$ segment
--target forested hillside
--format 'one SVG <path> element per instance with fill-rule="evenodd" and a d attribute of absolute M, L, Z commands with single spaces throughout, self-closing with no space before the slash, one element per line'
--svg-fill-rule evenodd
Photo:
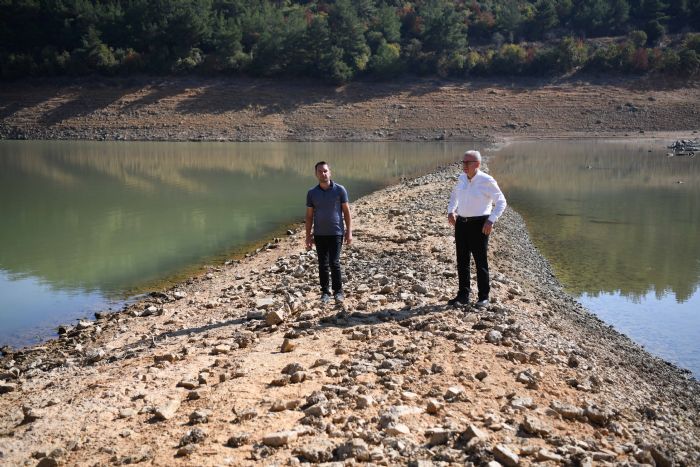
<path fill-rule="evenodd" d="M 335 1 L 271 0 L 0 0 L 0 76 L 5 79 L 45 76 L 100 74 L 107 75 L 128 75 L 133 73 L 234 75 L 308 77 L 339 83 L 359 78 L 387 79 L 407 73 L 444 76 L 523 75 L 550 76 L 578 70 L 623 73 L 660 73 L 683 76 L 697 74 L 700 69 L 700 0 L 488 0 L 484 1 L 412 0 L 339 0 Z"/>

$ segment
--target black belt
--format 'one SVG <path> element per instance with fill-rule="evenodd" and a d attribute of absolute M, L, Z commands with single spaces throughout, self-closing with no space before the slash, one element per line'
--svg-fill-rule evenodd
<path fill-rule="evenodd" d="M 457 216 L 457 221 L 462 222 L 467 222 L 482 221 L 488 219 L 489 215 L 484 215 L 480 216 L 466 217 L 461 216 Z"/>

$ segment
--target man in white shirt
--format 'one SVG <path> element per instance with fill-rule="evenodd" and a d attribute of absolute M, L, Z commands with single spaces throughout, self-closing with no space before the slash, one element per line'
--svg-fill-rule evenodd
<path fill-rule="evenodd" d="M 451 193 L 448 205 L 448 221 L 455 229 L 455 237 L 459 286 L 457 296 L 447 302 L 451 306 L 464 306 L 469 304 L 470 284 L 470 256 L 474 257 L 476 268 L 478 292 L 478 299 L 475 306 L 479 308 L 487 306 L 490 290 L 487 251 L 489 236 L 495 223 L 504 211 L 506 206 L 506 200 L 494 178 L 479 170 L 481 163 L 480 151 L 470 150 L 465 152 L 462 158 L 463 171 Z"/>

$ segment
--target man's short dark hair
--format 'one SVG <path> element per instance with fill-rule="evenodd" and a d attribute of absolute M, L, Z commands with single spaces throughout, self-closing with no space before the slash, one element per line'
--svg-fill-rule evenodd
<path fill-rule="evenodd" d="M 328 163 L 324 161 L 320 161 L 316 163 L 314 167 L 314 171 L 316 172 L 319 166 L 326 165 L 328 165 Z"/>

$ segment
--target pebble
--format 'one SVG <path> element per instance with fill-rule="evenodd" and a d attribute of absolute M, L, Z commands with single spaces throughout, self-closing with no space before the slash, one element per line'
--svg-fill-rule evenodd
<path fill-rule="evenodd" d="M 281 352 L 283 353 L 287 353 L 291 352 L 296 348 L 296 344 L 289 339 L 285 338 L 281 346 Z"/>
<path fill-rule="evenodd" d="M 301 460 L 307 462 L 315 464 L 330 462 L 333 458 L 333 450 L 335 449 L 335 445 L 327 439 L 319 438 L 309 444 L 299 447 L 294 450 L 294 454 L 301 458 Z"/>
<path fill-rule="evenodd" d="M 211 412 L 207 410 L 201 409 L 200 410 L 196 410 L 190 414 L 189 419 L 190 424 L 199 424 L 208 423 Z"/>
<path fill-rule="evenodd" d="M 494 344 L 498 344 L 503 340 L 503 336 L 502 333 L 496 330 L 491 330 L 487 332 L 485 339 L 488 342 Z"/>
<path fill-rule="evenodd" d="M 199 382 L 191 379 L 183 379 L 177 383 L 176 387 L 182 387 L 189 390 L 197 388 L 199 386 Z"/>
<path fill-rule="evenodd" d="M 375 402 L 374 398 L 370 395 L 361 395 L 356 397 L 356 408 L 361 409 L 365 409 L 370 407 L 374 405 L 376 403 Z"/>
<path fill-rule="evenodd" d="M 433 428 L 426 431 L 426 436 L 429 439 L 428 444 L 431 446 L 445 445 L 449 442 L 451 432 L 443 428 Z"/>
<path fill-rule="evenodd" d="M 275 310 L 267 312 L 264 316 L 265 323 L 269 326 L 277 325 L 281 323 L 285 320 L 285 314 L 284 309 L 278 309 L 280 310 Z"/>
<path fill-rule="evenodd" d="M 188 456 L 192 454 L 196 451 L 197 446 L 194 444 L 188 444 L 181 447 L 179 447 L 176 453 L 176 456 L 180 457 L 184 457 Z"/>
<path fill-rule="evenodd" d="M 280 431 L 276 432 L 270 433 L 264 436 L 262 441 L 264 445 L 274 447 L 278 447 L 286 445 L 296 440 L 298 435 L 296 431 Z"/>
<path fill-rule="evenodd" d="M 4 394 L 16 391 L 17 389 L 18 388 L 16 384 L 12 383 L 0 383 L 0 394 Z"/>
<path fill-rule="evenodd" d="M 514 453 L 507 447 L 501 444 L 497 444 L 493 450 L 493 453 L 496 460 L 507 467 L 517 467 L 520 461 L 519 456 Z"/>
<path fill-rule="evenodd" d="M 216 355 L 229 353 L 231 350 L 231 345 L 221 344 L 216 346 L 215 346 L 212 352 L 212 354 Z"/>
<path fill-rule="evenodd" d="M 250 433 L 240 433 L 229 437 L 226 443 L 226 446 L 236 448 L 247 444 L 250 437 Z"/>
<path fill-rule="evenodd" d="M 76 326 L 77 329 L 79 330 L 83 330 L 88 329 L 93 327 L 94 323 L 90 321 L 80 320 Z"/>
<path fill-rule="evenodd" d="M 181 404 L 181 401 L 178 399 L 169 399 L 166 403 L 159 407 L 155 409 L 155 415 L 157 419 L 163 420 L 167 420 L 171 419 L 175 415 Z"/>
<path fill-rule="evenodd" d="M 552 431 L 552 427 L 548 425 L 540 420 L 532 416 L 527 415 L 521 425 L 524 431 L 532 435 L 544 437 L 548 436 Z"/>
<path fill-rule="evenodd" d="M 118 416 L 122 419 L 133 417 L 135 414 L 136 416 L 136 411 L 132 408 L 126 408 L 120 410 Z"/>
<path fill-rule="evenodd" d="M 406 435 L 410 434 L 410 429 L 405 424 L 399 423 L 390 423 L 385 429 L 386 433 L 391 436 L 402 435 Z"/>
<path fill-rule="evenodd" d="M 429 399 L 427 403 L 426 410 L 427 413 L 433 415 L 437 414 L 443 409 L 444 405 L 439 401 L 435 399 Z"/>
<path fill-rule="evenodd" d="M 207 438 L 207 433 L 200 428 L 192 428 L 186 432 L 180 440 L 178 446 L 181 447 L 189 445 L 201 443 L 203 441 Z"/>
<path fill-rule="evenodd" d="M 464 387 L 460 386 L 452 386 L 447 389 L 447 390 L 444 396 L 446 400 L 450 400 L 459 398 L 461 395 L 465 393 Z"/>

